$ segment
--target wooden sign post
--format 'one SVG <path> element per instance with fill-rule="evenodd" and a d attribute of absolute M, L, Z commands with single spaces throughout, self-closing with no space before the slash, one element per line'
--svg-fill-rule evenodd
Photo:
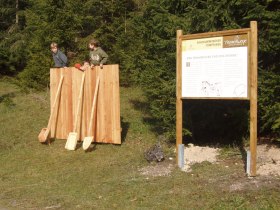
<path fill-rule="evenodd" d="M 250 100 L 250 171 L 249 176 L 256 176 L 256 155 L 257 133 L 257 21 L 250 21 L 250 28 L 214 32 L 195 34 L 183 35 L 182 29 L 177 31 L 177 61 L 176 65 L 177 69 L 176 88 L 176 138 L 177 160 L 178 162 L 178 145 L 182 143 L 182 132 L 183 116 L 182 99 L 199 99 L 232 100 Z"/>
<path fill-rule="evenodd" d="M 251 173 L 250 176 L 256 176 L 256 172 L 257 148 L 257 64 L 258 66 L 257 59 L 258 50 L 257 43 L 257 22 L 255 21 L 251 21 L 250 24 L 250 30 L 251 28 L 250 35 L 250 84 L 250 147 L 251 157 L 250 164 L 251 162 L 250 169 Z"/>

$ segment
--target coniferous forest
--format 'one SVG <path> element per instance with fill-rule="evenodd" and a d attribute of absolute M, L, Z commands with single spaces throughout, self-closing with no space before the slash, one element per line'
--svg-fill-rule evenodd
<path fill-rule="evenodd" d="M 258 135 L 279 141 L 280 135 L 280 16 L 280 5 L 278 0 L 224 0 L 218 1 L 208 0 L 66 0 L 0 0 L 0 75 L 15 77 L 18 85 L 25 89 L 45 90 L 49 83 L 49 71 L 53 64 L 49 45 L 52 41 L 59 43 L 60 49 L 69 57 L 69 66 L 84 60 L 88 54 L 87 44 L 90 39 L 95 38 L 99 40 L 103 49 L 109 54 L 109 63 L 120 63 L 120 77 L 121 86 L 139 86 L 144 91 L 148 101 L 146 105 L 151 117 L 143 119 L 152 125 L 154 130 L 159 133 L 164 133 L 174 140 L 176 115 L 175 105 L 176 83 L 176 30 L 182 29 L 184 34 L 244 28 L 248 28 L 252 20 L 258 21 Z M 245 101 L 189 101 L 184 101 L 185 138 L 214 138 L 229 139 L 236 141 L 248 134 L 249 103 Z"/>

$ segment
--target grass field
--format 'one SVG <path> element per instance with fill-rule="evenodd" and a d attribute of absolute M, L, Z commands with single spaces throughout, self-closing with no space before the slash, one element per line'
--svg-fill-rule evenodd
<path fill-rule="evenodd" d="M 41 92 L 23 93 L 15 86 L 2 78 L 0 82 L 0 198 L 0 209 L 167 209 L 280 209 L 280 177 L 258 177 L 251 179 L 247 178 L 244 170 L 244 166 L 241 154 L 238 148 L 224 148 L 217 164 L 212 164 L 205 162 L 193 166 L 193 172 L 185 173 L 175 167 L 169 176 L 147 177 L 141 174 L 138 170 L 149 165 L 143 155 L 144 151 L 156 142 L 157 136 L 151 131 L 150 125 L 143 123 L 143 117 L 147 117 L 146 107 L 135 107 L 135 101 L 145 105 L 145 99 L 139 88 L 121 88 L 121 114 L 123 131 L 122 136 L 122 145 L 97 144 L 94 150 L 86 153 L 81 149 L 74 151 L 68 151 L 64 150 L 65 140 L 56 140 L 50 146 L 39 144 L 37 136 L 41 129 L 46 126 L 49 114 L 49 91 Z M 171 147 L 164 145 L 167 157 L 173 157 L 173 161 L 165 160 L 174 164 L 174 145 Z"/>

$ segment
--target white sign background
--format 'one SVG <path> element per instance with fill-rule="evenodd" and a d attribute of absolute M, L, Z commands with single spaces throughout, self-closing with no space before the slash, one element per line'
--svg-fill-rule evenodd
<path fill-rule="evenodd" d="M 247 72 L 247 47 L 232 47 L 230 48 L 223 48 L 213 49 L 182 51 L 182 97 L 189 97 L 193 98 L 197 97 L 208 98 L 206 97 L 225 98 L 248 98 L 248 87 L 247 81 L 248 77 Z"/>

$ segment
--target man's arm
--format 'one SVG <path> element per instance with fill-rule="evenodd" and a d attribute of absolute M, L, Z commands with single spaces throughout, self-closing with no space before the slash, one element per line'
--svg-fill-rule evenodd
<path fill-rule="evenodd" d="M 60 51 L 59 57 L 61 60 L 65 65 L 66 66 L 68 60 L 65 54 L 61 52 Z"/>
<path fill-rule="evenodd" d="M 103 50 L 100 52 L 102 59 L 100 62 L 101 65 L 102 63 L 102 65 L 106 63 L 108 59 L 108 57 L 107 53 Z"/>

